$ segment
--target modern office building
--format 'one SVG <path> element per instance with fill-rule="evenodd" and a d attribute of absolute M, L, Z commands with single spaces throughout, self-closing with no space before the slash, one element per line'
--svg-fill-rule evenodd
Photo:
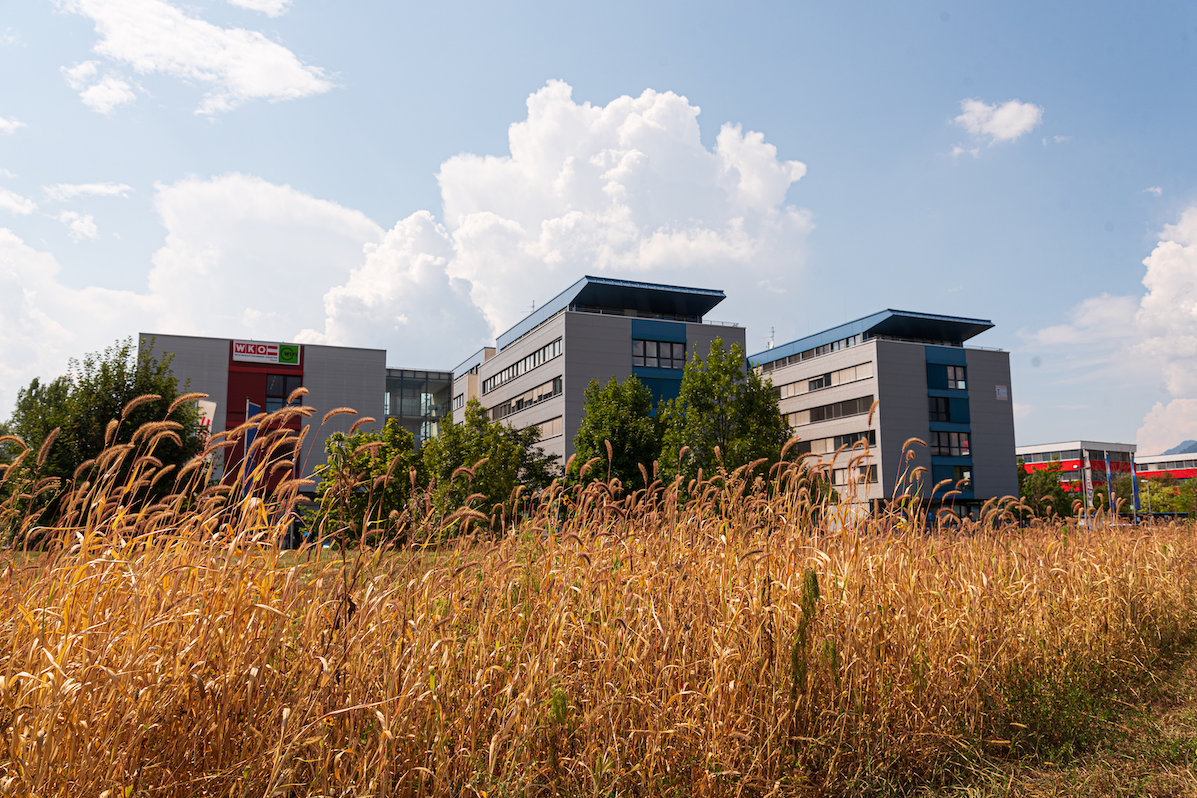
<path fill-rule="evenodd" d="M 1157 479 L 1169 476 L 1178 480 L 1184 481 L 1197 477 L 1197 453 L 1190 452 L 1179 454 L 1166 454 L 1142 456 L 1135 456 L 1135 467 L 1138 477 L 1142 478 Z"/>
<path fill-rule="evenodd" d="M 1075 440 L 1069 441 L 1020 446 L 1016 448 L 1016 459 L 1026 471 L 1031 472 L 1047 468 L 1057 462 L 1061 468 L 1060 481 L 1066 491 L 1084 491 L 1088 478 L 1090 491 L 1108 496 L 1112 490 L 1112 485 L 1120 476 L 1130 476 L 1137 446 L 1127 443 Z"/>
<path fill-rule="evenodd" d="M 565 460 L 573 453 L 573 441 L 581 421 L 585 390 L 592 380 L 604 383 L 612 377 L 622 379 L 634 374 L 661 400 L 677 396 L 685 362 L 693 353 L 705 357 L 713 340 L 721 337 L 725 346 L 744 345 L 745 333 L 741 325 L 703 320 L 706 315 L 726 297 L 722 291 L 585 276 L 498 337 L 495 348 L 484 348 L 462 362 L 454 371 L 453 412 L 458 419 L 468 399 L 477 397 L 493 419 L 521 429 L 539 425 L 544 451 Z"/>
<path fill-rule="evenodd" d="M 910 493 L 971 513 L 989 498 L 1017 494 L 1009 358 L 1006 351 L 964 346 L 964 342 L 993 327 L 991 321 L 888 309 L 750 356 L 749 362 L 771 380 L 780 398 L 780 407 L 795 435 L 802 437 L 797 449 L 829 467 L 832 483 L 842 498 L 873 507 L 899 494 Z"/>
<path fill-rule="evenodd" d="M 385 350 L 146 333 L 139 333 L 139 346 L 143 351 L 148 345 L 157 356 L 172 355 L 171 368 L 182 389 L 207 393 L 210 426 L 213 431 L 232 430 L 260 408 L 263 413 L 281 409 L 294 389 L 303 386 L 309 391 L 302 402 L 317 409 L 311 417 L 293 422 L 296 428 L 311 426 L 296 465 L 305 477 L 325 461 L 324 441 L 334 432 L 347 432 L 359 416 L 339 415 L 322 424 L 323 414 L 337 407 L 351 407 L 361 415 L 381 419 L 388 379 Z M 244 456 L 239 447 L 228 452 L 225 466 L 230 468 Z M 379 429 L 380 420 L 359 429 Z"/>

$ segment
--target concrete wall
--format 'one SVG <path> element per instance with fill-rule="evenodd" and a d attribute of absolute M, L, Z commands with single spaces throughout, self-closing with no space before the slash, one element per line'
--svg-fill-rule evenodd
<path fill-rule="evenodd" d="M 228 387 L 229 343 L 227 339 L 147 333 L 139 333 L 139 351 L 143 351 L 148 345 L 159 359 L 166 353 L 172 354 L 172 372 L 178 381 L 181 393 L 198 391 L 209 395 L 209 400 L 217 404 L 212 426 L 213 431 L 225 430 L 225 424 Z"/>
<path fill-rule="evenodd" d="M 932 486 L 931 476 L 930 439 L 926 354 L 924 344 L 876 339 L 876 370 L 878 377 L 878 416 L 880 423 L 878 441 L 882 463 L 882 486 L 884 497 L 892 497 L 901 477 L 900 495 L 911 488 L 910 478 L 918 467 L 927 469 L 921 480 L 924 489 L 928 495 Z M 903 443 L 915 436 L 928 445 L 913 445 L 914 458 L 908 462 L 903 456 Z"/>
<path fill-rule="evenodd" d="M 1018 494 L 1018 490 L 1013 413 L 1013 395 L 1010 377 L 1009 356 L 1008 352 L 967 349 L 967 379 L 970 409 L 974 491 L 980 499 Z M 1005 387 L 1005 398 L 999 398 L 999 387 Z"/>

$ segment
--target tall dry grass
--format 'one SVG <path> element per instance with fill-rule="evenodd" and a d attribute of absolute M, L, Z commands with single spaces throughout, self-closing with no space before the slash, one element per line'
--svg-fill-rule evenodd
<path fill-rule="evenodd" d="M 1086 722 L 1118 683 L 1143 679 L 1157 658 L 1189 640 L 1197 622 L 1196 545 L 1191 527 L 1044 526 L 1019 529 L 998 510 L 947 535 L 923 530 L 916 515 L 858 519 L 812 502 L 800 471 L 785 468 L 750 485 L 742 473 L 691 486 L 684 500 L 674 485 L 622 497 L 602 482 L 571 492 L 557 486 L 494 536 L 480 531 L 438 548 L 279 551 L 280 516 L 273 502 L 239 502 L 186 476 L 175 494 L 147 507 L 130 504 L 131 486 L 81 478 L 61 518 L 37 532 L 45 551 L 7 553 L 0 571 L 0 790 L 17 795 L 699 795 L 751 795 L 897 793 L 964 778 L 987 757 L 1058 751 L 1083 743 Z M 153 462 L 143 460 L 129 479 L 154 480 Z M 282 485 L 278 503 L 293 502 L 295 485 Z M 420 523 L 468 524 L 468 514 Z"/>

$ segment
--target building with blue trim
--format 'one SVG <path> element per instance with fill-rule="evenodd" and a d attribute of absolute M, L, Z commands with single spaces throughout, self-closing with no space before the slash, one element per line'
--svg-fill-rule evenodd
<path fill-rule="evenodd" d="M 723 291 L 589 276 L 585 276 L 497 337 L 496 346 L 482 349 L 454 368 L 453 409 L 455 420 L 461 421 L 465 402 L 477 397 L 494 420 L 502 420 L 515 428 L 541 427 L 542 449 L 565 460 L 573 453 L 573 441 L 581 421 L 585 389 L 592 380 L 603 384 L 613 377 L 623 379 L 633 374 L 650 388 L 658 400 L 677 397 L 685 361 L 694 353 L 705 357 L 713 340 L 720 337 L 726 347 L 746 342 L 743 326 L 703 320 L 725 297 Z"/>
<path fill-rule="evenodd" d="M 832 483 L 843 498 L 872 505 L 907 492 L 972 513 L 988 498 L 1018 494 L 1017 474 L 1014 463 L 1014 431 L 1008 352 L 964 346 L 964 342 L 994 326 L 987 320 L 888 309 L 750 356 L 749 362 L 771 380 L 780 397 L 780 407 L 799 442 L 798 449 L 829 468 Z"/>

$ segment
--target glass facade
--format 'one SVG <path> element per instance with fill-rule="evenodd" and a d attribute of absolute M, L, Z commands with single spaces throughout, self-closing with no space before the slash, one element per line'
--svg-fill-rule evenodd
<path fill-rule="evenodd" d="M 387 368 L 384 412 L 387 418 L 396 418 L 403 427 L 413 434 L 417 447 L 427 439 L 439 436 L 439 426 L 443 418 L 451 416 L 452 373 L 448 372 Z"/>

